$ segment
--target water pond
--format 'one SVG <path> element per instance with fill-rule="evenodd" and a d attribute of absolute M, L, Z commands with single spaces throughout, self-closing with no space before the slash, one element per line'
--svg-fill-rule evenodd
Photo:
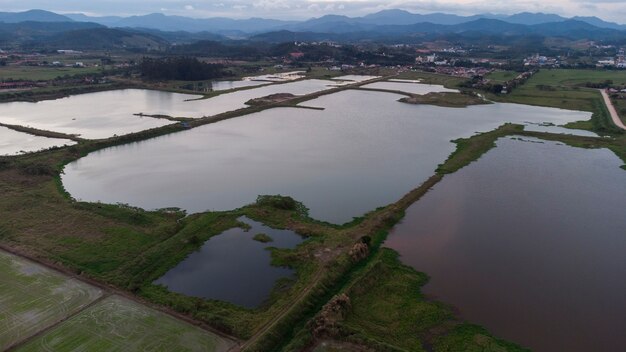
<path fill-rule="evenodd" d="M 459 92 L 458 90 L 445 88 L 444 86 L 440 85 L 435 85 L 418 83 L 400 82 L 376 82 L 362 86 L 363 88 L 378 89 L 403 92 L 415 94 L 422 95 L 433 92 Z"/>
<path fill-rule="evenodd" d="M 362 82 L 378 78 L 381 76 L 366 75 L 343 75 L 345 76 L 334 77 L 333 80 L 345 81 Z"/>
<path fill-rule="evenodd" d="M 269 82 L 258 81 L 246 80 L 241 80 L 237 81 L 215 81 L 211 82 L 211 87 L 213 91 L 219 91 L 235 89 L 263 85 L 271 83 Z"/>
<path fill-rule="evenodd" d="M 608 150 L 578 149 L 554 142 L 526 139 L 504 138 L 478 161 L 454 174 L 447 176 L 418 202 L 409 208 L 403 221 L 392 230 L 385 245 L 399 251 L 402 262 L 430 275 L 431 281 L 423 288 L 426 294 L 457 307 L 464 319 L 484 326 L 495 335 L 518 343 L 535 351 L 622 351 L 626 343 L 626 254 L 626 216 L 626 171 L 619 168 L 624 163 Z"/>
<path fill-rule="evenodd" d="M 0 121 L 7 124 L 27 126 L 39 129 L 77 135 L 87 139 L 107 138 L 116 135 L 122 135 L 171 124 L 168 120 L 136 116 L 132 114 L 149 111 L 171 111 L 172 106 L 183 103 L 185 99 L 196 98 L 197 96 L 147 90 L 127 89 L 77 95 L 59 99 L 36 102 L 13 102 L 0 104 Z"/>
<path fill-rule="evenodd" d="M 34 152 L 55 147 L 66 146 L 76 144 L 73 140 L 50 138 L 36 136 L 16 131 L 0 126 L 0 156 L 8 156 L 31 152 Z"/>
<path fill-rule="evenodd" d="M 148 115 L 163 115 L 179 117 L 197 118 L 214 115 L 247 107 L 245 101 L 277 93 L 288 92 L 299 96 L 333 88 L 331 80 L 305 80 L 295 82 L 271 85 L 223 94 L 207 99 L 198 100 L 201 96 L 149 90 L 129 89 L 83 94 L 60 99 L 37 102 L 13 102 L 0 104 L 0 121 L 7 124 L 27 126 L 39 129 L 78 135 L 87 139 L 97 139 L 136 132 L 173 123 L 169 120 L 135 115 L 141 113 Z"/>
<path fill-rule="evenodd" d="M 461 109 L 399 103 L 400 94 L 348 90 L 307 101 L 306 105 L 324 107 L 324 111 L 289 108 L 273 109 L 145 141 L 97 151 L 68 165 L 62 178 L 66 190 L 76 199 L 109 203 L 121 202 L 148 209 L 179 207 L 190 212 L 234 209 L 253 202 L 261 194 L 281 194 L 291 196 L 305 204 L 314 218 L 335 223 L 343 223 L 378 207 L 394 202 L 426 180 L 457 146 L 451 140 L 494 129 L 506 122 L 550 122 L 558 125 L 572 121 L 589 119 L 590 113 L 511 104 L 482 105 Z"/>
<path fill-rule="evenodd" d="M 189 255 L 186 259 L 154 283 L 166 286 L 171 291 L 191 296 L 226 301 L 249 308 L 255 308 L 262 304 L 268 297 L 278 279 L 293 277 L 293 270 L 286 268 L 271 266 L 271 254 L 268 248 L 294 248 L 304 240 L 293 231 L 273 229 L 245 217 L 238 220 L 248 225 L 250 229 L 234 228 L 210 239 L 196 252 Z M 258 234 L 265 234 L 271 238 L 271 242 L 264 243 L 253 239 Z"/>

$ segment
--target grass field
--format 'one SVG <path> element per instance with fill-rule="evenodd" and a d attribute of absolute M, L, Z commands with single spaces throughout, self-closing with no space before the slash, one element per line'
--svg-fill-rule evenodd
<path fill-rule="evenodd" d="M 622 94 L 623 98 L 617 99 L 612 99 L 615 108 L 620 116 L 621 120 L 626 123 L 626 94 Z"/>
<path fill-rule="evenodd" d="M 22 346 L 16 351 L 54 351 L 58 352 L 77 351 L 191 351 L 220 352 L 227 351 L 235 343 L 210 333 L 154 310 L 138 304 L 118 296 L 111 296 L 73 317 L 52 330 Z"/>
<path fill-rule="evenodd" d="M 626 71 L 582 70 L 558 69 L 551 70 L 543 68 L 523 85 L 518 87 L 510 94 L 502 96 L 488 95 L 491 99 L 501 102 L 507 102 L 584 111 L 589 111 L 594 114 L 591 122 L 579 123 L 571 127 L 590 129 L 602 132 L 619 132 L 613 124 L 599 92 L 595 89 L 585 88 L 584 84 L 588 82 L 600 83 L 610 79 L 616 84 L 626 84 Z"/>
<path fill-rule="evenodd" d="M 0 68 L 0 80 L 6 80 L 10 79 L 17 80 L 31 80 L 35 81 L 40 80 L 49 80 L 68 75 L 89 74 L 97 73 L 101 72 L 101 68 L 97 67 L 73 68 L 75 67 L 54 67 L 22 66 L 5 66 Z"/>
<path fill-rule="evenodd" d="M 508 81 L 515 78 L 519 73 L 511 71 L 495 71 L 486 76 L 487 79 L 500 83 Z"/>
<path fill-rule="evenodd" d="M 97 299 L 102 295 L 101 290 L 66 277 L 58 273 L 31 262 L 4 252 L 0 251 L 0 351 L 40 331 L 73 314 Z"/>

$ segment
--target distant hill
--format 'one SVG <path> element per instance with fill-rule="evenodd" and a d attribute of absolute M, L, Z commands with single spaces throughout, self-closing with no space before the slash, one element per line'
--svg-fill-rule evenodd
<path fill-rule="evenodd" d="M 286 21 L 260 18 L 236 19 L 219 17 L 202 19 L 179 16 L 170 16 L 159 13 L 127 17 L 117 16 L 107 16 L 99 17 L 76 14 L 60 15 L 52 12 L 41 10 L 33 10 L 22 12 L 0 12 L 0 22 L 11 23 L 17 23 L 26 21 L 47 22 L 93 22 L 109 27 L 154 29 L 162 31 L 181 31 L 193 33 L 204 32 L 210 32 L 230 36 L 237 36 L 241 37 L 245 34 L 255 34 L 285 30 L 297 32 L 341 33 L 360 32 L 372 30 L 379 26 L 397 25 L 410 25 L 420 23 L 429 23 L 443 25 L 457 25 L 474 21 L 480 19 L 494 19 L 514 24 L 533 25 L 561 22 L 574 20 L 587 23 L 597 27 L 619 30 L 626 30 L 626 25 L 608 22 L 595 17 L 578 17 L 568 18 L 553 14 L 524 12 L 512 15 L 484 14 L 479 14 L 471 16 L 464 16 L 442 13 L 418 14 L 398 9 L 391 9 L 377 12 L 361 17 L 352 17 L 337 15 L 328 15 L 303 21 Z"/>
<path fill-rule="evenodd" d="M 445 25 L 430 23 L 420 23 L 408 25 L 392 25 L 380 26 L 356 32 L 333 32 L 323 33 L 312 31 L 277 31 L 251 36 L 251 40 L 274 42 L 297 41 L 321 41 L 325 40 L 342 41 L 369 41 L 374 40 L 392 42 L 403 42 L 408 43 L 419 42 L 425 39 L 434 39 L 444 36 L 450 38 L 450 35 L 459 38 L 476 38 L 484 40 L 499 41 L 504 43 L 504 39 L 508 37 L 533 36 L 537 37 L 561 37 L 573 40 L 586 39 L 596 40 L 626 38 L 626 31 L 604 28 L 599 28 L 582 21 L 567 20 L 556 22 L 531 25 L 516 24 L 494 19 L 486 19 L 482 18 L 473 21 L 452 25 Z"/>
<path fill-rule="evenodd" d="M 77 50 L 110 50 L 114 49 L 143 50 L 165 50 L 169 47 L 169 43 L 163 39 L 156 36 L 145 33 L 133 32 L 117 29 L 105 28 L 92 28 L 90 29 L 85 29 L 62 32 L 45 39 L 45 41 L 37 41 L 28 43 L 34 47 L 56 49 L 63 48 Z"/>
<path fill-rule="evenodd" d="M 83 22 L 34 22 L 29 21 L 17 23 L 0 23 L 0 47 L 9 47 L 29 41 L 42 41 L 51 36 L 68 31 L 77 30 L 99 28 L 107 28 L 99 24 Z"/>
<path fill-rule="evenodd" d="M 28 21 L 43 22 L 72 22 L 73 20 L 68 17 L 51 12 L 42 10 L 31 10 L 23 12 L 0 12 L 0 22 L 9 23 L 16 23 Z"/>
<path fill-rule="evenodd" d="M 49 49 L 53 50 L 64 49 L 74 49 L 78 50 L 93 49 L 127 49 L 150 50 L 164 50 L 170 45 L 167 40 L 151 33 L 129 30 L 112 29 L 96 23 L 80 22 L 37 22 L 27 21 L 18 23 L 0 23 L 0 47 L 10 47 L 19 46 L 32 49 Z"/>
<path fill-rule="evenodd" d="M 120 27 L 156 29 L 163 31 L 209 32 L 214 32 L 219 33 L 237 31 L 249 33 L 266 31 L 279 28 L 283 26 L 289 25 L 296 22 L 257 18 L 243 19 L 234 19 L 217 17 L 213 18 L 199 19 L 180 16 L 169 16 L 158 13 L 148 14 L 148 15 L 125 17 L 117 17 L 113 16 L 105 17 L 96 17 L 86 16 L 82 14 L 67 15 L 77 21 L 87 21 L 99 23 L 111 27 Z"/>

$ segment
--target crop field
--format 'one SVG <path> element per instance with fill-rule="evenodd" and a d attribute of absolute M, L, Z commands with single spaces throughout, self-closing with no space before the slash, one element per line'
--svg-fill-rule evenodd
<path fill-rule="evenodd" d="M 45 334 L 36 338 L 16 351 L 179 351 L 226 351 L 234 345 L 232 341 L 222 338 L 147 307 L 141 305 L 119 296 L 110 296 L 93 306 L 88 308 Z"/>
<path fill-rule="evenodd" d="M 102 295 L 101 290 L 67 277 L 34 263 L 0 251 L 0 351 L 5 349 L 73 314 L 97 299 Z"/>
<path fill-rule="evenodd" d="M 91 74 L 100 72 L 101 68 L 95 67 L 52 67 L 8 66 L 0 68 L 0 80 L 5 80 L 9 79 L 18 80 L 49 80 L 68 75 L 71 76 L 81 74 Z"/>
<path fill-rule="evenodd" d="M 593 112 L 594 116 L 591 122 L 578 123 L 573 127 L 585 129 L 594 128 L 599 131 L 615 131 L 601 96 L 598 90 L 584 87 L 586 82 L 601 83 L 611 79 L 615 85 L 626 85 L 626 72 L 620 71 L 580 70 L 572 70 L 562 69 L 556 70 L 542 69 L 524 84 L 514 89 L 512 93 L 505 96 L 488 95 L 491 99 L 501 102 L 507 102 Z"/>
<path fill-rule="evenodd" d="M 499 82 L 503 82 L 514 79 L 520 73 L 518 73 L 511 71 L 494 71 L 485 77 L 493 81 Z"/>

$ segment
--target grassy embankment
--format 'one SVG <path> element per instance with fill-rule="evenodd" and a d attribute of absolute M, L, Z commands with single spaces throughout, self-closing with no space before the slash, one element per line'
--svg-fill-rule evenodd
<path fill-rule="evenodd" d="M 613 98 L 612 100 L 613 104 L 621 119 L 625 124 L 626 122 L 626 93 L 622 93 L 617 96 L 620 98 Z"/>

